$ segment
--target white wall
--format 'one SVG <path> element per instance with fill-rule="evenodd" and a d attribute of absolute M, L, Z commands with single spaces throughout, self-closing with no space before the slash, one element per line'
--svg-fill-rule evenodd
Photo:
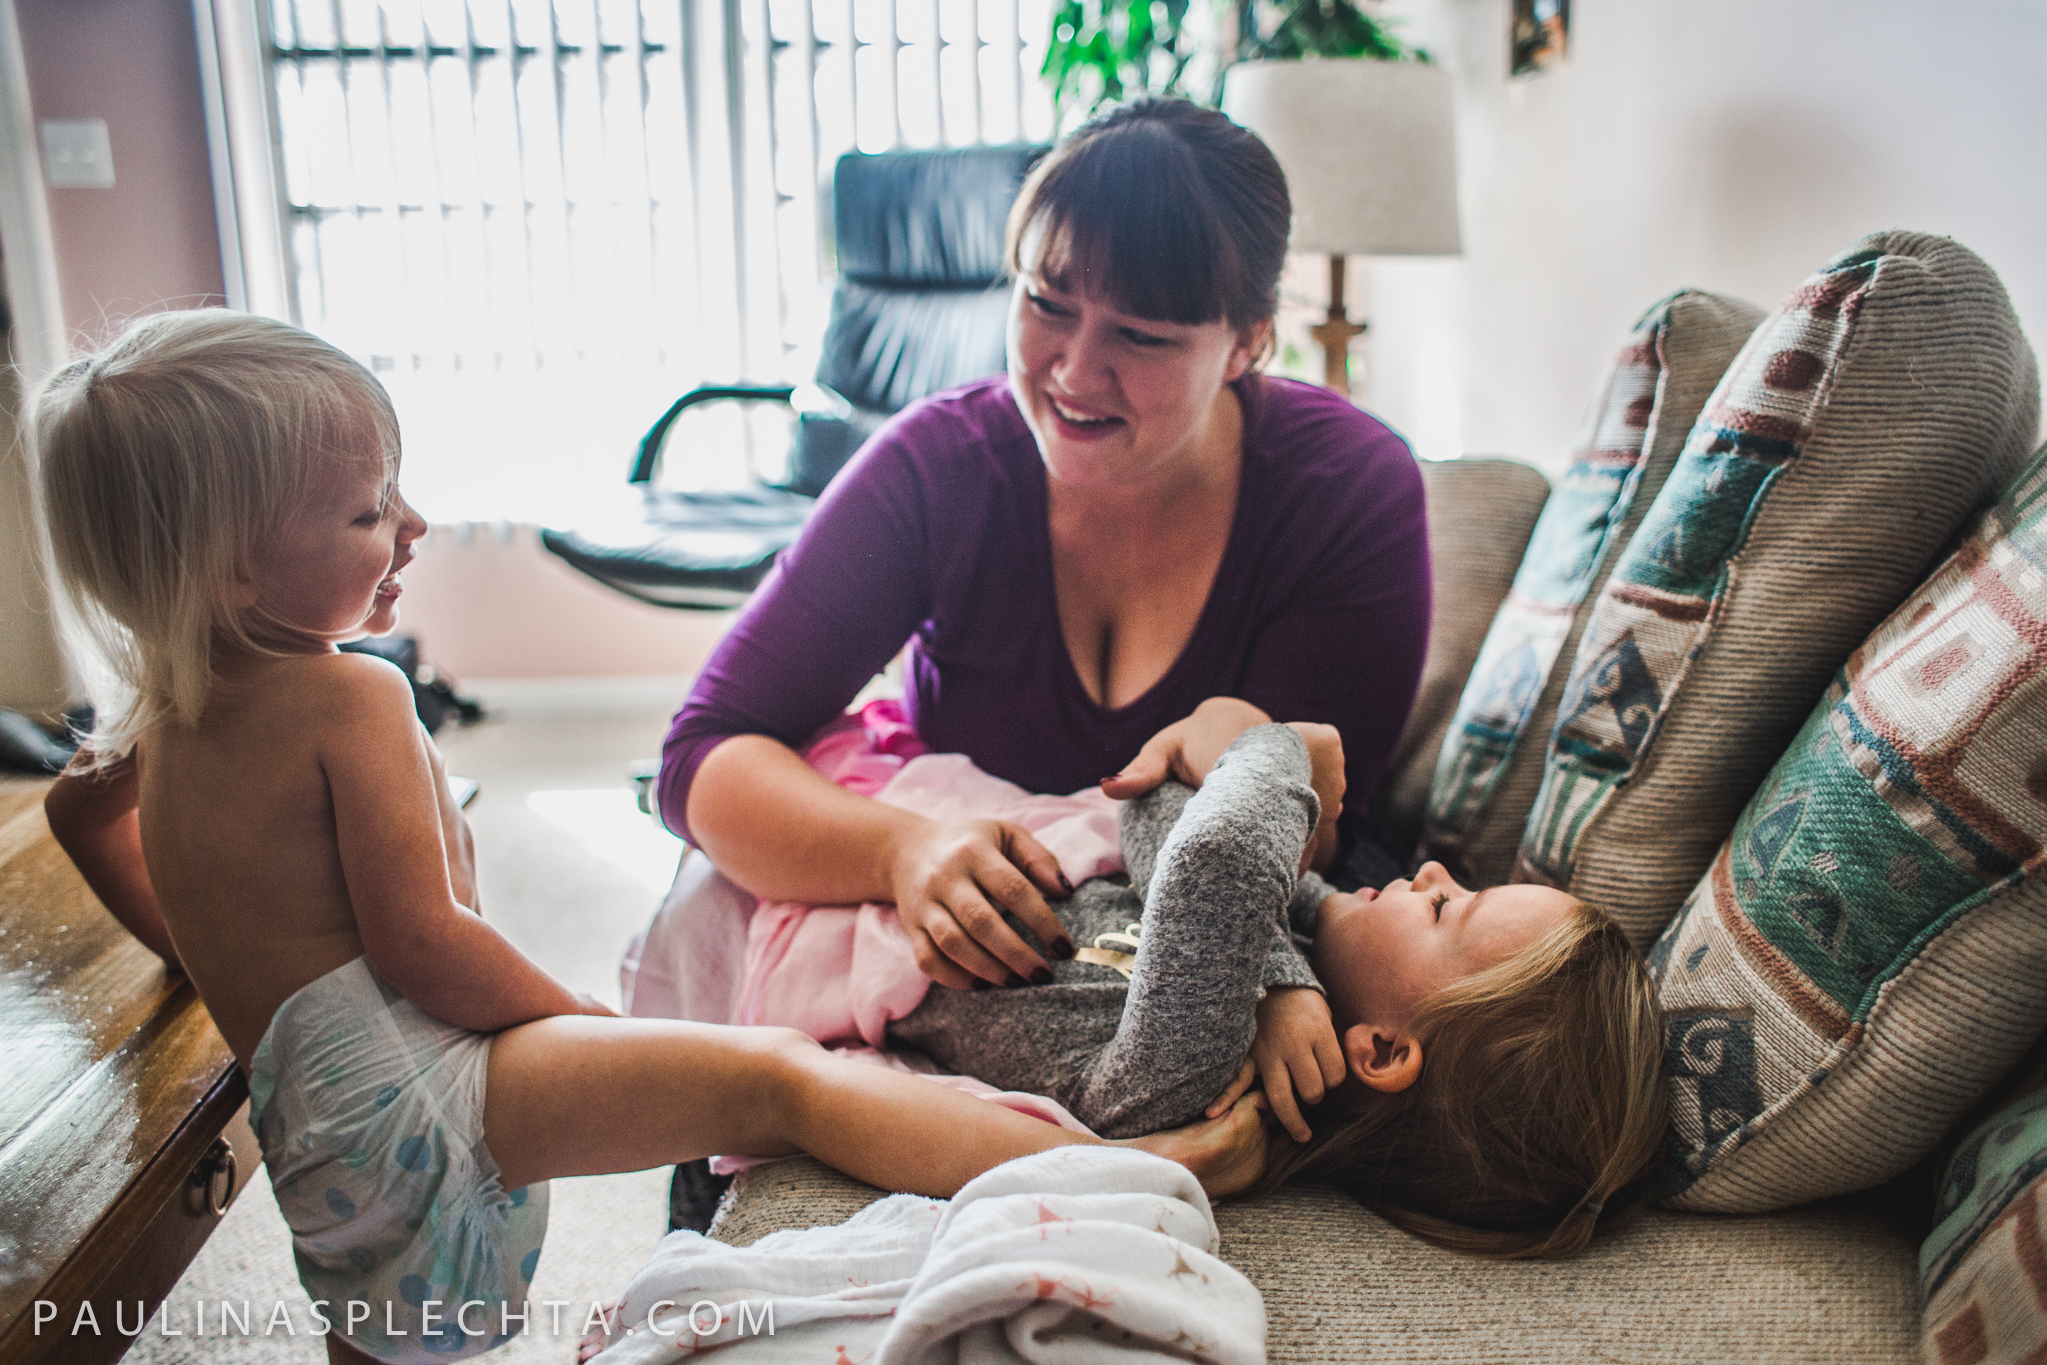
<path fill-rule="evenodd" d="M 1506 78 L 1506 0 L 1404 0 L 1409 32 L 1456 76 L 1464 255 L 1459 261 L 1373 262 L 1354 301 L 1371 317 L 1357 399 L 1403 429 L 1426 456 L 1506 452 L 1554 470 L 1600 373 L 1641 310 L 1683 285 L 1731 292 L 1770 308 L 1834 252 L 1868 231 L 1901 226 L 1954 236 L 1998 270 L 2036 347 L 2047 342 L 2047 7 L 2036 0 L 1954 0 L 1946 5 L 1879 0 L 1575 0 L 1569 62 L 1531 81 Z"/>

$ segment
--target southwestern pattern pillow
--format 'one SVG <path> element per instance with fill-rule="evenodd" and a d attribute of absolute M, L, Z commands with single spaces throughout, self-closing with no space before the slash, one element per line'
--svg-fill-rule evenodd
<path fill-rule="evenodd" d="M 1612 912 L 1639 945 L 1655 939 L 1704 872 L 1735 817 L 1855 644 L 1917 583 L 1973 510 L 2014 474 L 2036 434 L 2040 398 L 2035 361 L 1998 277 L 1974 254 L 1946 238 L 1891 231 L 1864 239 L 1813 276 L 1749 340 L 1694 425 L 1677 465 L 1605 584 L 1577 650 L 1548 749 L 1541 791 L 1525 828 L 1515 876 L 1559 886 Z"/>
<path fill-rule="evenodd" d="M 2020 1088 L 2020 1095 L 1970 1133 L 1943 1166 L 1933 1231 L 1921 1250 L 1920 1275 L 1926 1360 L 1941 1365 L 2015 1365 L 2047 1359 L 2047 1239 L 2043 1239 L 2043 1202 L 2047 1202 L 2047 1069 L 2039 1069 Z"/>
<path fill-rule="evenodd" d="M 1606 576 L 1667 477 L 1704 402 L 1764 313 L 1751 303 L 1685 290 L 1658 302 L 1639 321 L 1586 414 L 1569 467 L 1546 506 L 1506 601 L 1495 616 L 1436 760 L 1424 838 L 1425 853 L 1480 886 L 1506 881 L 1543 773 L 1543 746 L 1567 678 L 1570 658 Z"/>
<path fill-rule="evenodd" d="M 1882 1183 L 1927 1154 L 2046 1028 L 2047 1024 L 2047 729 L 2047 451 L 2002 500 L 1981 517 L 1952 557 L 1857 649 L 1739 820 L 1696 891 L 1651 955 L 1666 1023 L 1673 1092 L 1674 1165 L 1666 1192 L 1679 1208 L 1753 1213 Z"/>
<path fill-rule="evenodd" d="M 1432 569 L 1432 616 L 1426 661 L 1414 705 L 1374 804 L 1374 837 L 1403 860 L 1418 847 L 1435 760 L 1493 618 L 1509 590 L 1551 487 L 1539 471 L 1511 459 L 1470 457 L 1420 463 L 1427 499 L 1427 527 Z"/>

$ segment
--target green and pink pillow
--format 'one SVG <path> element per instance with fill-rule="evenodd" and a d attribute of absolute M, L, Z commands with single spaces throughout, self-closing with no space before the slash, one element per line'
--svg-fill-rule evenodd
<path fill-rule="evenodd" d="M 1423 851 L 1479 885 L 1506 881 L 1543 773 L 1544 741 L 1553 723 L 1576 646 L 1606 577 L 1669 474 L 1706 399 L 1764 313 L 1750 303 L 1687 289 L 1658 302 L 1636 324 L 1588 409 L 1563 478 L 1550 496 L 1504 603 L 1497 610 L 1439 749 L 1429 796 Z"/>
<path fill-rule="evenodd" d="M 1929 1153 L 2047 1029 L 2047 450 L 1973 525 L 1956 551 L 1850 657 L 1752 799 L 1650 959 L 1665 1017 L 1675 1131 L 1665 1195 L 1675 1207 L 1720 1212 L 1762 1212 L 1887 1182 Z"/>
<path fill-rule="evenodd" d="M 2015 474 L 2038 431 L 2038 369 L 2000 280 L 1980 258 L 1947 238 L 1890 231 L 1863 239 L 1819 271 L 1753 334 L 1712 395 L 1663 487 L 1602 588 L 1577 648 L 1548 748 L 1540 793 L 1524 828 L 1515 876 L 1561 887 L 1612 912 L 1639 945 L 1654 941 L 1704 874 L 1740 813 L 1852 649 L 1908 594 L 1974 511 Z"/>

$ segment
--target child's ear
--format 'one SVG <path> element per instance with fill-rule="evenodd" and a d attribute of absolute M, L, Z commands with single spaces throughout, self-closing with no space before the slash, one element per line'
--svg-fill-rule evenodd
<path fill-rule="evenodd" d="M 1348 1069 L 1363 1084 L 1382 1093 L 1395 1093 L 1409 1088 L 1419 1077 L 1422 1064 L 1422 1050 L 1419 1040 L 1402 1031 L 1360 1022 L 1345 1031 L 1341 1041 Z"/>

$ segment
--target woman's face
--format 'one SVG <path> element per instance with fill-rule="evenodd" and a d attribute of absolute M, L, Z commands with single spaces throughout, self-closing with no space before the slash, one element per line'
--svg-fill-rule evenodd
<path fill-rule="evenodd" d="M 1008 353 L 1011 388 L 1053 478 L 1073 488 L 1143 488 L 1169 481 L 1204 454 L 1224 403 L 1223 386 L 1246 372 L 1264 328 L 1242 335 L 1225 320 L 1199 324 L 1159 322 L 1119 312 L 1107 299 L 1069 279 L 1039 272 L 1041 233 L 1033 232 L 1025 241 L 1009 314 Z"/>

